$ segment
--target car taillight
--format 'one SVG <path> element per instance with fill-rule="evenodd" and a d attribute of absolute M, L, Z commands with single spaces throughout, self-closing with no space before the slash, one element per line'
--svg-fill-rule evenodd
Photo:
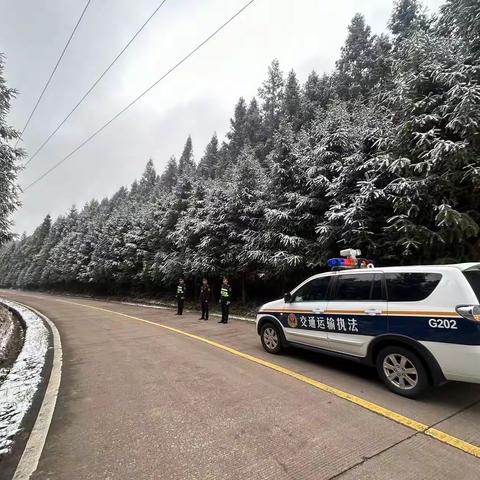
<path fill-rule="evenodd" d="M 463 317 L 469 320 L 480 321 L 480 305 L 460 305 L 456 307 L 456 309 L 457 313 L 461 315 Z"/>

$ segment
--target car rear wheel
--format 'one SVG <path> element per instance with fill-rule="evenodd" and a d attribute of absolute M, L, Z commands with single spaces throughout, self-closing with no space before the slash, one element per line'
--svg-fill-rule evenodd
<path fill-rule="evenodd" d="M 397 346 L 383 348 L 379 353 L 376 360 L 377 371 L 380 377 L 388 388 L 395 393 L 410 398 L 416 398 L 429 387 L 429 381 L 426 369 L 418 356 L 409 350 L 405 348 Z"/>
<path fill-rule="evenodd" d="M 278 328 L 274 324 L 268 323 L 262 327 L 260 337 L 261 335 L 261 341 L 263 346 L 266 351 L 273 354 L 277 354 L 282 351 L 282 347 L 281 334 Z"/>

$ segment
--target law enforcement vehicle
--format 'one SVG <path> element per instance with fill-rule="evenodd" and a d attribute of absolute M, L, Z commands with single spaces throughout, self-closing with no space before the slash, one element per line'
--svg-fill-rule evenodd
<path fill-rule="evenodd" d="M 449 380 L 480 383 L 480 263 L 467 263 L 450 265 L 377 268 L 369 260 L 356 258 L 359 251 L 349 249 L 341 252 L 347 257 L 328 260 L 333 271 L 316 275 L 306 280 L 282 299 L 265 304 L 260 308 L 256 319 L 257 331 L 267 352 L 277 354 L 290 345 L 351 359 L 375 366 L 380 377 L 390 390 L 405 397 L 415 398 L 431 385 L 439 385 Z"/>

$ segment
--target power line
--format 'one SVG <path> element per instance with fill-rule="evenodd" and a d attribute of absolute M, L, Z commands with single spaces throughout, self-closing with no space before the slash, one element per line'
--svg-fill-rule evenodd
<path fill-rule="evenodd" d="M 92 134 L 67 155 L 27 186 L 23 191 L 26 191 L 44 178 L 83 147 L 131 107 L 165 78 L 175 70 L 209 41 L 246 9 L 250 5 L 256 0 L 250 0 L 246 4 L 224 23 L 186 55 L 150 86 L 101 127 Z"/>
<path fill-rule="evenodd" d="M 167 0 L 163 0 L 143 24 L 140 28 L 117 55 L 114 59 L 103 72 L 97 80 L 96 80 L 73 108 L 61 122 L 51 133 L 38 148 L 25 164 L 26 167 L 40 152 L 67 121 L 70 117 L 89 95 L 94 89 L 106 74 L 113 66 L 133 42 Z"/>
<path fill-rule="evenodd" d="M 78 27 L 82 20 L 87 9 L 91 2 L 91 0 L 87 0 L 86 4 L 67 42 L 64 47 L 62 52 L 56 63 L 54 68 L 49 77 L 36 103 L 25 124 L 15 144 L 15 148 L 16 148 L 20 139 L 24 133 L 28 126 L 37 108 L 55 73 L 69 45 Z"/>

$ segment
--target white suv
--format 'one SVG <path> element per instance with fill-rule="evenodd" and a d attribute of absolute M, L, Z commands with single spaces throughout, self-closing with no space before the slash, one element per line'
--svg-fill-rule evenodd
<path fill-rule="evenodd" d="M 379 375 L 390 390 L 407 397 L 415 398 L 430 385 L 438 385 L 450 380 L 480 383 L 480 262 L 451 265 L 375 268 L 334 271 L 312 276 L 283 298 L 263 305 L 256 316 L 257 330 L 265 350 L 271 353 L 278 353 L 289 344 L 352 359 L 376 366 Z"/>

